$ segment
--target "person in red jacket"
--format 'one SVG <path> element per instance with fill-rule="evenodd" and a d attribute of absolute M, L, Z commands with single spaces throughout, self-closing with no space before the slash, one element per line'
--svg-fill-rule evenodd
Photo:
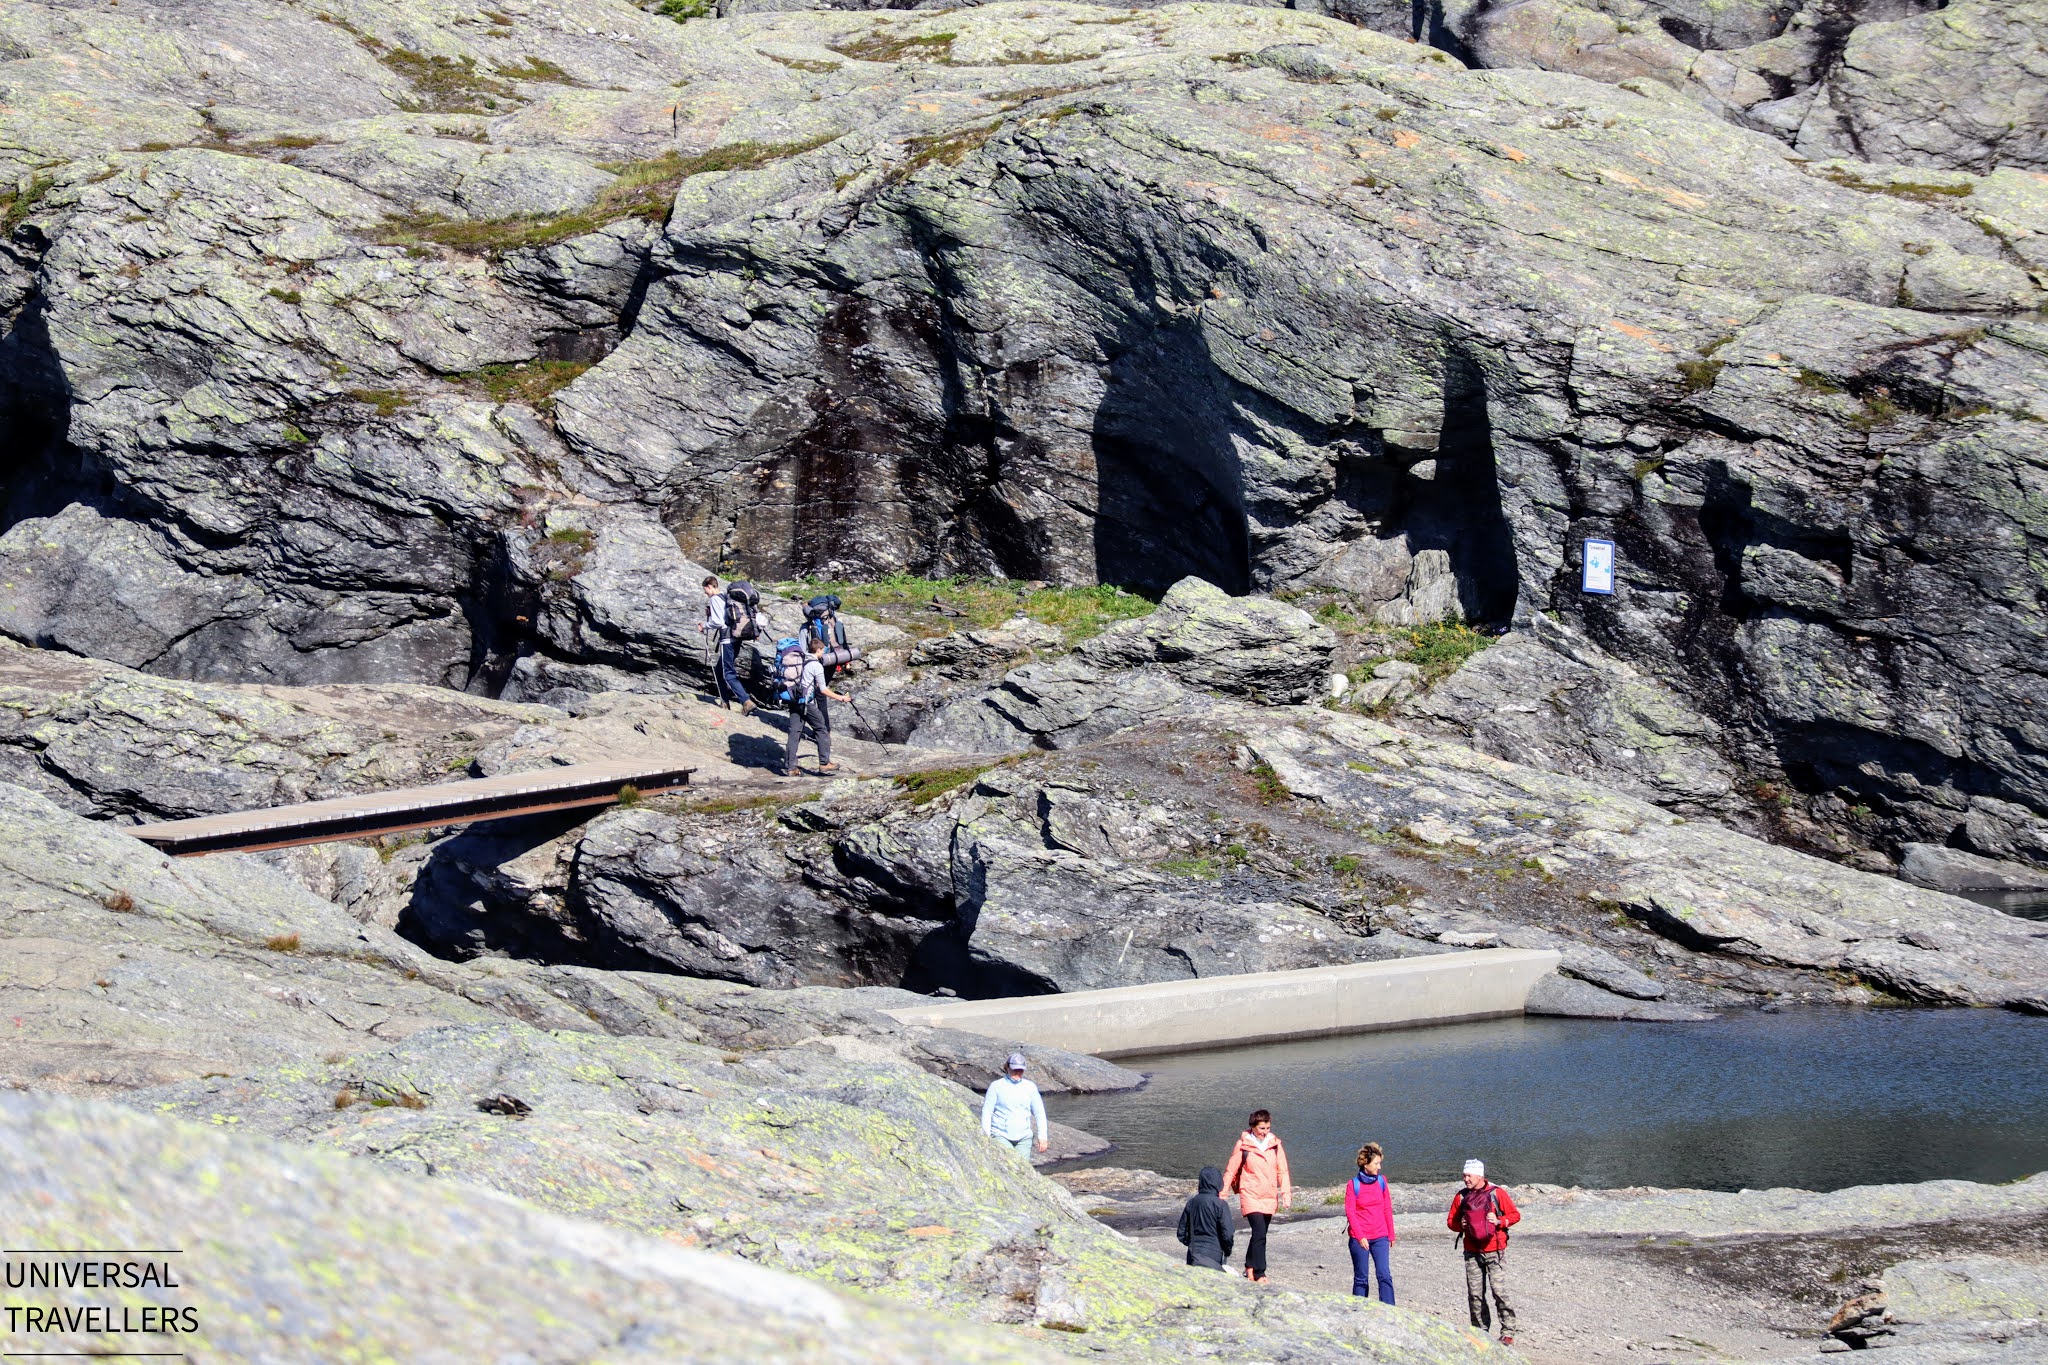
<path fill-rule="evenodd" d="M 1224 1174 L 1224 1191 L 1238 1193 L 1240 1209 L 1250 1230 L 1245 1267 L 1246 1278 L 1263 1284 L 1267 1279 L 1266 1240 L 1272 1216 L 1282 1207 L 1291 1207 L 1291 1175 L 1283 1143 L 1273 1131 L 1270 1112 L 1262 1108 L 1250 1113 L 1247 1130 L 1241 1135 L 1230 1156 Z"/>
<path fill-rule="evenodd" d="M 1344 1205 L 1349 1237 L 1348 1246 L 1354 1270 L 1352 1293 L 1355 1297 L 1368 1297 L 1368 1267 L 1376 1274 L 1379 1301 L 1391 1306 L 1396 1302 L 1390 1267 L 1390 1250 L 1396 1236 L 1389 1184 L 1381 1173 L 1383 1150 L 1379 1144 L 1368 1142 L 1357 1153 L 1357 1173 L 1347 1185 Z"/>
<path fill-rule="evenodd" d="M 1513 1344 L 1515 1317 L 1505 1286 L 1505 1254 L 1509 1239 L 1508 1228 L 1519 1222 L 1519 1213 L 1505 1188 L 1487 1182 L 1483 1163 L 1474 1158 L 1463 1163 L 1463 1188 L 1455 1194 L 1447 1218 L 1447 1226 L 1462 1237 L 1471 1325 L 1482 1330 L 1489 1330 L 1488 1296 L 1492 1298 L 1503 1344 Z"/>

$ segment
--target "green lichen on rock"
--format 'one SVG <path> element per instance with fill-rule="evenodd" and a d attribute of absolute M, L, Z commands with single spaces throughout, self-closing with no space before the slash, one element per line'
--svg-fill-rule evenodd
<path fill-rule="evenodd" d="M 16 1210 L 9 1237 L 15 1247 L 141 1246 L 178 1249 L 156 1260 L 171 1267 L 176 1287 L 94 1295 L 93 1301 L 188 1310 L 186 1334 L 156 1339 L 222 1360 L 293 1358 L 359 1362 L 504 1357 L 704 1362 L 785 1357 L 876 1365 L 904 1362 L 1040 1362 L 1058 1358 L 1040 1345 L 593 1223 L 476 1189 L 386 1170 L 330 1153 L 99 1105 L 9 1096 L 0 1101 L 0 1192 Z M 133 1337 L 78 1331 L 34 1335 L 40 1349 L 94 1355 L 133 1344 Z"/>

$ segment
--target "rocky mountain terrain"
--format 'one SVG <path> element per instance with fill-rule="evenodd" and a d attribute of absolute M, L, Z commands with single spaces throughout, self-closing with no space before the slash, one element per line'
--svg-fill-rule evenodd
<path fill-rule="evenodd" d="M 701 1357 L 705 1321 L 808 1359 L 1486 1359 L 1490 1346 L 1435 1319 L 1185 1272 L 977 1135 L 973 1095 L 1008 1042 L 901 1024 L 882 1010 L 933 994 L 1067 990 L 1503 945 L 1560 950 L 1535 1012 L 1683 1023 L 1743 1004 L 1912 1002 L 2048 1011 L 2048 927 L 1954 895 L 2048 882 L 2048 323 L 2041 5 L 1645 0 L 1123 6 L 1020 2 L 902 11 L 628 0 L 22 0 L 0 16 L 0 1020 L 1 1139 L 0 1181 L 43 1239 L 191 1240 L 196 1294 L 226 1359 L 354 1349 L 551 1360 Z M 122 832 L 132 823 L 618 757 L 696 766 L 695 789 L 615 807 L 301 849 L 172 862 Z M 844 591 L 860 648 L 833 780 L 778 778 L 780 726 L 713 703 L 697 582 L 708 569 L 763 579 L 774 635 L 814 590 Z M 2041 1294 L 2024 1237 L 1981 1264 L 1940 1239 L 1826 1252 L 1867 1293 L 1837 1334 L 1932 1362 L 2020 1360 Z M 1823 1230 L 1681 1193 L 1557 1197 L 1557 1235 L 1734 1238 L 1722 1267 Z M 1118 1089 L 1139 1078 L 1102 1059 L 1033 1049 L 1049 1089 Z M 355 1337 L 313 1268 L 333 1260 L 390 1312 Z M 2031 1182 L 1943 1220 L 2038 1224 Z M 1584 538 L 1617 543 L 1617 592 L 1578 591 Z M 406 1297 L 431 1256 L 459 1312 Z"/>
<path fill-rule="evenodd" d="M 1546 988 L 1540 1007 L 1575 1014 L 1678 1019 L 1733 1002 L 1890 998 L 2048 1010 L 2048 929 L 1944 893 L 1828 862 L 1576 777 L 1510 762 L 1367 715 L 1275 699 L 1327 676 L 1334 637 L 1301 611 L 1186 582 L 1151 615 L 1112 626 L 1071 652 L 1017 667 L 926 712 L 905 745 L 853 744 L 854 775 L 790 788 L 760 774 L 781 759 L 776 728 L 687 696 L 605 693 L 570 711 L 420 688 L 231 686 L 174 681 L 15 646 L 0 650 L 5 775 L 86 816 L 189 816 L 469 771 L 480 775 L 630 755 L 698 766 L 704 794 L 654 798 L 590 817 L 581 812 L 212 862 L 268 864 L 357 919 L 456 959 L 504 954 L 563 966 L 669 972 L 759 986 L 905 987 L 980 996 L 1109 986 L 1503 944 L 1564 949 L 1566 979 Z"/>
<path fill-rule="evenodd" d="M 691 617 L 661 585 L 725 561 L 757 575 L 953 570 L 1162 588 L 1192 572 L 1225 588 L 1339 592 L 1362 619 L 1395 625 L 1455 618 L 1531 631 L 1551 612 L 1577 641 L 1556 669 L 1632 669 L 1697 714 L 1709 769 L 1802 847 L 1896 858 L 1909 841 L 2039 865 L 2048 858 L 2039 709 L 2044 194 L 2038 145 L 2038 7 L 2008 0 L 1911 14 L 1877 7 L 1509 4 L 1428 10 L 1422 44 L 1389 37 L 1414 18 L 1201 5 L 1125 10 L 1007 3 L 951 13 L 779 12 L 683 23 L 612 0 L 478 11 L 438 3 L 223 1 L 202 7 L 28 2 L 0 17 L 6 131 L 0 399 L 14 452 L 0 552 L 7 634 L 169 676 L 217 680 L 432 682 L 515 699 L 702 677 Z M 1576 591 L 1578 542 L 1615 538 L 1622 584 L 1612 599 Z"/>
<path fill-rule="evenodd" d="M 973 1094 L 932 1072 L 984 1077 L 995 1040 L 900 1027 L 849 993 L 757 993 L 664 976 L 541 968 L 512 960 L 443 963 L 248 859 L 177 861 L 16 788 L 0 788 L 0 898 L 5 918 L 6 1076 L 13 1087 L 118 1097 L 150 1116 L 13 1102 L 6 1119 L 9 1191 L 39 1198 L 34 1230 L 61 1237 L 152 1230 L 203 1248 L 202 1306 L 222 1317 L 248 1310 L 248 1294 L 327 1313 L 401 1291 L 424 1247 L 457 1256 L 448 1276 L 481 1304 L 458 1333 L 432 1328 L 437 1349 L 452 1351 L 486 1327 L 482 1310 L 502 1298 L 570 1284 L 586 1310 L 543 1324 L 558 1359 L 666 1282 L 730 1284 L 725 1303 L 742 1313 L 776 1281 L 694 1261 L 674 1247 L 717 1250 L 857 1290 L 1140 1360 L 1279 1347 L 1312 1357 L 1451 1361 L 1482 1358 L 1478 1342 L 1421 1316 L 1366 1322 L 1333 1298 L 1259 1294 L 1132 1247 L 975 1130 Z M 343 1205 L 331 1159 L 237 1144 L 232 1156 L 176 1115 L 347 1153 L 436 1185 L 375 1174 Z M 1127 1085 L 1137 1078 L 1098 1061 L 1034 1049 L 1051 1086 Z M 821 1289 L 784 1292 L 794 1318 L 762 1321 L 788 1348 L 814 1319 L 854 1311 Z M 247 1217 L 206 1220 L 236 1172 L 274 1192 Z M 329 1251 L 365 1268 L 341 1302 L 304 1279 Z M 208 1340 L 224 1354 L 280 1339 L 258 1320 Z M 390 1235 L 365 1236 L 357 1199 L 389 1192 Z M 309 1258 L 248 1284 L 238 1270 L 282 1246 Z M 982 1331 L 990 1359 L 1034 1359 L 1019 1340 Z M 887 1329 L 943 1344 L 948 1330 L 908 1323 Z M 661 1315 L 642 1328 L 646 1350 L 665 1349 Z M 412 1309 L 378 1327 L 396 1332 L 430 1301 L 411 1292 Z M 106 1173 L 147 1168 L 147 1182 L 109 1184 Z M 942 1345 L 906 1346 L 919 1359 L 951 1359 Z M 510 1238 L 523 1247 L 509 1262 L 490 1250 Z M 549 1264 L 539 1253 L 557 1245 L 574 1265 Z M 665 1238 L 666 1248 L 624 1237 L 617 1230 Z M 300 1230 L 273 1241 L 279 1219 Z"/>

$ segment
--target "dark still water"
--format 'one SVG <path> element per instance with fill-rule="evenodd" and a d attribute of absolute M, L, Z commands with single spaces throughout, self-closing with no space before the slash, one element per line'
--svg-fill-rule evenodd
<path fill-rule="evenodd" d="M 1123 1063 L 1153 1075 L 1146 1088 L 1133 1094 L 1050 1097 L 1052 1116 L 1120 1144 L 1102 1163 L 1132 1165 L 1192 1178 L 1204 1164 L 1222 1165 L 1251 1108 L 1272 1109 L 1298 1185 L 1334 1184 L 1352 1173 L 1357 1145 L 1369 1138 L 1387 1148 L 1387 1173 L 1397 1182 L 1453 1182 L 1465 1157 L 1479 1156 L 1503 1183 L 1817 1189 L 1948 1177 L 2002 1181 L 2048 1169 L 2048 1020 L 1993 1010 L 1813 1009 L 1732 1015 L 1704 1024 L 1640 1024 L 1529 1018 L 1134 1059 Z"/>
<path fill-rule="evenodd" d="M 1964 898 L 2017 917 L 2036 920 L 2048 920 L 2048 891 L 1966 891 L 1955 893 Z"/>

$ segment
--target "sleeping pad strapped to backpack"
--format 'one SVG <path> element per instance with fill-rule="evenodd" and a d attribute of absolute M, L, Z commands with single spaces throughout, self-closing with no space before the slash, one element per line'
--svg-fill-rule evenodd
<path fill-rule="evenodd" d="M 822 640 L 828 649 L 848 647 L 848 638 L 845 627 L 836 614 L 842 602 L 837 595 L 823 594 L 812 597 L 806 605 L 804 632 Z"/>

